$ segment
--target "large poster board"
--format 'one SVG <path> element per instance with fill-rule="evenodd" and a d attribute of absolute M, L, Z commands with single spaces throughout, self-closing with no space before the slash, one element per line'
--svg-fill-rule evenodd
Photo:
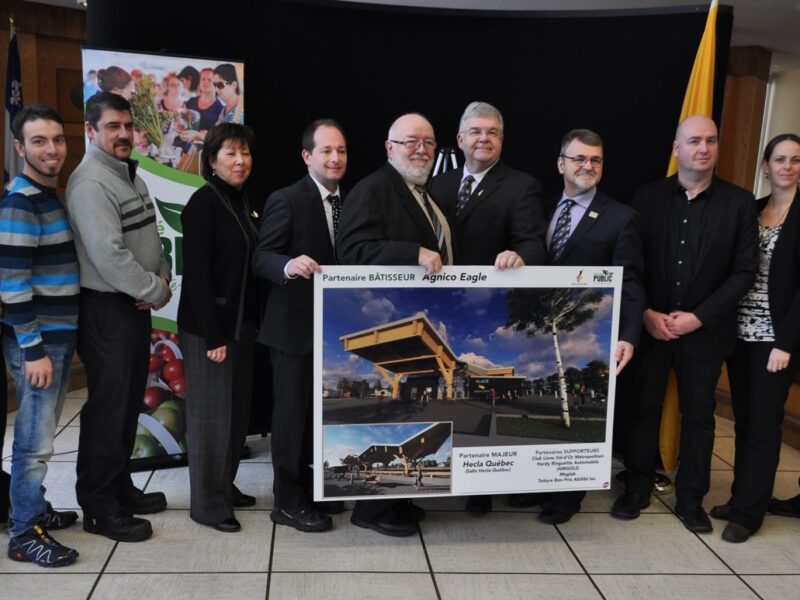
<path fill-rule="evenodd" d="M 244 64 L 236 61 L 122 52 L 113 50 L 83 49 L 84 101 L 98 90 L 96 76 L 104 74 L 120 83 L 119 93 L 131 101 L 134 124 L 134 149 L 131 156 L 139 163 L 137 174 L 145 181 L 156 209 L 158 229 L 165 255 L 171 266 L 173 295 L 170 302 L 152 316 L 151 352 L 148 384 L 143 401 L 132 459 L 132 469 L 143 469 L 182 463 L 186 452 L 185 417 L 185 384 L 182 353 L 177 333 L 177 311 L 180 297 L 182 274 L 182 231 L 180 215 L 193 192 L 204 184 L 199 168 L 203 144 L 203 133 L 215 125 L 213 114 L 219 115 L 223 110 L 222 96 L 230 93 L 230 85 L 213 86 L 222 79 L 212 73 L 221 65 L 226 65 L 228 79 L 236 78 L 239 91 L 236 101 L 237 115 L 244 115 Z M 213 89 L 216 100 L 209 105 L 201 98 L 203 91 Z"/>
<path fill-rule="evenodd" d="M 613 353 L 617 340 L 622 269 L 618 267 L 528 267 L 500 272 L 490 267 L 445 267 L 440 274 L 427 275 L 418 267 L 326 267 L 315 278 L 315 500 L 356 499 L 601 489 L 610 487 L 615 380 Z"/>

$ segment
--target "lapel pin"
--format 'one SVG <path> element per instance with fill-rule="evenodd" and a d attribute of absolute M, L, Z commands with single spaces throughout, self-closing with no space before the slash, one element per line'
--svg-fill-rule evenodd
<path fill-rule="evenodd" d="M 480 197 L 483 193 L 484 190 L 482 189 L 478 191 L 477 196 Z"/>
<path fill-rule="evenodd" d="M 598 213 L 594 211 L 590 211 L 589 213 L 589 217 L 593 219 L 597 219 L 599 215 Z"/>

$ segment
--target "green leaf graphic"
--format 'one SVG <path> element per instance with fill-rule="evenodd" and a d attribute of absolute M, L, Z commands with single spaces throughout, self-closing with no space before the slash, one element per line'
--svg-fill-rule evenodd
<path fill-rule="evenodd" d="M 182 224 L 180 218 L 180 216 L 184 206 L 181 204 L 164 202 L 155 197 L 155 201 L 161 216 L 172 229 L 179 233 L 182 233 Z"/>

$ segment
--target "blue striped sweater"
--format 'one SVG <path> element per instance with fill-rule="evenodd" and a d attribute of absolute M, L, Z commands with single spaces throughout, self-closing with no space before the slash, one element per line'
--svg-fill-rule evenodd
<path fill-rule="evenodd" d="M 3 326 L 12 328 L 20 347 L 24 349 L 26 362 L 45 357 L 43 343 L 58 343 L 73 338 L 77 329 L 78 316 L 79 276 L 77 257 L 72 234 L 62 200 L 58 197 L 55 189 L 42 186 L 21 173 L 10 182 L 0 202 L 0 298 L 4 306 Z"/>

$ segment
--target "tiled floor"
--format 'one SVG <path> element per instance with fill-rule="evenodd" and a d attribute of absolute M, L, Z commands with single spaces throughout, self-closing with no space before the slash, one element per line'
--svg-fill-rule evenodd
<path fill-rule="evenodd" d="M 272 505 L 270 458 L 267 439 L 254 438 L 249 441 L 254 457 L 242 464 L 236 484 L 259 498 L 256 507 L 236 513 L 244 530 L 231 536 L 196 524 L 188 518 L 188 474 L 185 468 L 135 474 L 137 485 L 167 493 L 170 509 L 153 517 L 154 538 L 139 544 L 122 544 L 84 533 L 79 526 L 59 533 L 57 539 L 81 551 L 78 563 L 54 572 L 0 558 L 0 600 L 57 599 L 127 600 L 234 599 L 440 599 L 668 599 L 800 599 L 800 519 L 768 516 L 762 530 L 745 544 L 733 545 L 720 540 L 722 525 L 716 521 L 714 534 L 691 535 L 673 514 L 674 496 L 659 496 L 637 521 L 621 522 L 608 515 L 617 491 L 589 493 L 582 512 L 562 527 L 540 524 L 532 512 L 504 508 L 502 499 L 495 499 L 495 512 L 482 518 L 463 513 L 463 499 L 430 499 L 419 503 L 429 510 L 417 537 L 394 539 L 349 525 L 349 512 L 334 517 L 334 530 L 323 534 L 303 534 L 287 527 L 274 527 L 267 515 Z M 77 509 L 74 489 L 79 410 L 86 392 L 70 393 L 46 481 L 48 498 L 60 509 Z M 711 489 L 705 507 L 726 501 L 732 476 L 733 431 L 731 422 L 719 419 Z M 784 446 L 774 493 L 781 498 L 796 494 L 800 465 L 800 452 Z M 8 460 L 13 428 L 8 428 L 2 456 Z M 0 548 L 7 544 L 7 533 L 1 532 Z"/>

